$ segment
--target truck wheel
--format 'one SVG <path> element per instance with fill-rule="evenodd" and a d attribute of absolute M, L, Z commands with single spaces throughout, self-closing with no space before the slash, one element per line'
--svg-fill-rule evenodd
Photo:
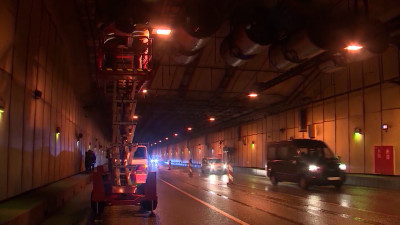
<path fill-rule="evenodd" d="M 279 182 L 274 174 L 271 174 L 270 179 L 271 182 L 273 186 L 277 186 Z"/>
<path fill-rule="evenodd" d="M 302 176 L 301 178 L 300 176 L 299 185 L 303 190 L 307 190 L 309 186 L 308 182 L 304 176 Z"/>
<path fill-rule="evenodd" d="M 142 201 L 141 204 L 141 208 L 146 211 L 151 211 L 156 209 L 157 207 L 157 205 L 158 201 L 156 200 L 151 201 L 149 200 L 145 200 L 147 201 Z"/>

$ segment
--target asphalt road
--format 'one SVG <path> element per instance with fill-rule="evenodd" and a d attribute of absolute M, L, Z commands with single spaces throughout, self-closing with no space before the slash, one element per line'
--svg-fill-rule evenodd
<path fill-rule="evenodd" d="M 330 187 L 312 187 L 306 191 L 299 188 L 296 184 L 288 183 L 281 183 L 277 186 L 272 186 L 268 179 L 263 177 L 241 174 L 234 174 L 234 185 L 227 185 L 227 175 L 217 174 L 203 174 L 195 169 L 193 177 L 189 177 L 187 168 L 175 167 L 171 170 L 167 170 L 166 167 L 160 167 L 157 171 L 158 208 L 154 211 L 156 215 L 152 216 L 147 212 L 142 212 L 138 206 L 107 206 L 102 216 L 95 219 L 93 215 L 87 215 L 88 220 L 81 224 L 123 225 L 132 224 L 180 224 L 184 225 L 191 224 L 400 224 L 400 192 L 353 186 L 345 186 L 340 190 Z"/>

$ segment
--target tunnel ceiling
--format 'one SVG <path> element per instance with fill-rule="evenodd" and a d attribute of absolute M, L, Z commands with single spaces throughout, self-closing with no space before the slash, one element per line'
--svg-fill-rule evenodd
<path fill-rule="evenodd" d="M 98 78 L 97 61 L 102 30 L 110 24 L 119 23 L 119 27 L 124 27 L 124 22 L 133 24 L 133 20 L 149 22 L 148 26 L 153 28 L 160 26 L 172 28 L 172 35 L 166 37 L 153 36 L 152 72 L 138 88 L 136 113 L 139 117 L 134 140 L 140 142 L 156 142 L 177 133 L 181 136 L 188 135 L 187 127 L 193 127 L 193 132 L 221 127 L 225 124 L 231 124 L 247 116 L 271 113 L 308 103 L 314 98 L 310 93 L 303 90 L 322 73 L 332 71 L 353 60 L 340 50 L 335 49 L 343 43 L 327 41 L 318 33 L 329 32 L 338 40 L 342 40 L 340 35 L 334 36 L 335 26 L 353 21 L 356 27 L 362 24 L 368 24 L 365 29 L 360 29 L 362 35 L 375 36 L 374 40 L 362 40 L 369 46 L 368 51 L 379 55 L 389 44 L 399 42 L 397 37 L 390 36 L 387 30 L 394 29 L 398 16 L 385 17 L 381 11 L 374 11 L 372 6 L 365 5 L 366 1 L 276 1 L 275 5 L 269 1 L 228 0 L 222 1 L 203 1 L 198 5 L 196 1 L 174 0 L 136 1 L 122 0 L 118 1 L 104 0 L 76 0 L 76 5 L 87 43 L 89 68 L 92 78 L 104 93 L 100 100 L 108 104 L 98 104 L 104 107 L 111 107 L 112 81 Z M 197 40 L 195 44 L 180 34 L 178 29 L 184 29 Z M 249 92 L 258 92 L 258 98 L 248 98 Z M 141 89 L 149 89 L 146 94 L 140 93 Z M 344 25 L 349 30 L 355 30 L 349 25 Z M 209 121 L 209 117 L 216 117 L 214 122 Z M 342 54 L 341 61 L 335 57 Z M 198 25 L 193 29 L 192 24 Z"/>

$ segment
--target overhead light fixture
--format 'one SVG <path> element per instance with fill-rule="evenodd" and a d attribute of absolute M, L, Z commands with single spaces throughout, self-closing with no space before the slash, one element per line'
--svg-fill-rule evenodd
<path fill-rule="evenodd" d="M 144 94 L 145 94 L 149 91 L 147 89 L 143 89 L 142 92 Z"/>
<path fill-rule="evenodd" d="M 187 127 L 187 130 L 190 131 L 192 130 L 192 127 Z"/>
<path fill-rule="evenodd" d="M 165 140 L 168 140 L 170 138 L 166 137 L 165 136 Z"/>
<path fill-rule="evenodd" d="M 355 128 L 354 131 L 354 135 L 361 135 L 361 128 Z"/>
<path fill-rule="evenodd" d="M 349 51 L 357 51 L 363 48 L 363 46 L 356 44 L 352 44 L 347 46 L 343 49 L 345 49 Z"/>
<path fill-rule="evenodd" d="M 210 117 L 209 120 L 210 121 L 212 122 L 215 121 L 215 117 Z"/>
<path fill-rule="evenodd" d="M 159 140 L 159 144 L 160 143 L 163 141 Z"/>
<path fill-rule="evenodd" d="M 382 130 L 387 131 L 388 131 L 388 127 L 389 129 L 388 124 L 382 124 Z"/>
<path fill-rule="evenodd" d="M 254 92 L 250 92 L 248 95 L 248 97 L 253 98 L 259 97 L 258 96 L 258 94 Z"/>
<path fill-rule="evenodd" d="M 138 120 L 138 116 L 137 115 L 133 115 L 132 118 L 136 120 L 137 118 Z"/>
<path fill-rule="evenodd" d="M 169 29 L 153 29 L 152 33 L 154 34 L 161 35 L 170 35 L 172 31 Z"/>
<path fill-rule="evenodd" d="M 176 132 L 174 135 L 175 137 L 179 135 L 177 134 Z"/>

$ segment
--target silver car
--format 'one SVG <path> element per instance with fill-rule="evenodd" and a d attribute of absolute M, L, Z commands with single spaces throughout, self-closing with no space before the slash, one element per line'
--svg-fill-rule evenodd
<path fill-rule="evenodd" d="M 227 171 L 227 164 L 223 163 L 221 159 L 217 158 L 203 158 L 202 160 L 201 169 L 202 173 L 206 173 L 204 172 L 211 173 L 226 173 Z"/>

